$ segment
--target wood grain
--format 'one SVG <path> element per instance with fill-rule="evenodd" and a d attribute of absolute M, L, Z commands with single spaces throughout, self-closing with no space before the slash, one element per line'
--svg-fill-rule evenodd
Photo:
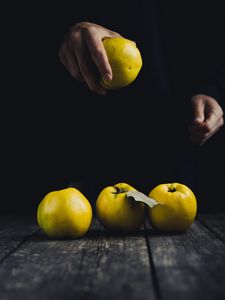
<path fill-rule="evenodd" d="M 0 281 L 0 299 L 8 300 L 43 299 L 105 299 L 109 300 L 114 299 L 152 299 L 156 299 L 149 264 L 149 259 L 146 242 L 144 235 L 144 229 L 133 235 L 114 235 L 103 230 L 99 223 L 95 220 L 88 235 L 80 239 L 74 240 L 50 240 L 41 232 L 33 236 L 23 244 L 14 252 L 3 261 L 0 267 L 0 277 L 5 279 Z"/>
<path fill-rule="evenodd" d="M 38 230 L 35 217 L 31 217 L 5 216 L 0 216 L 0 261 L 4 260 L 10 253 L 14 251 L 23 243 L 33 234 Z"/>
<path fill-rule="evenodd" d="M 35 218 L 19 217 L 0 217 L 0 300 L 52 299 L 113 299 L 124 299 L 128 298 L 132 300 L 140 299 L 167 300 L 191 299 L 218 300 L 225 298 L 225 288 L 224 284 L 225 274 L 225 214 L 208 215 L 199 215 L 197 220 L 187 232 L 182 234 L 174 233 L 167 234 L 154 231 L 147 222 L 145 228 L 133 234 L 115 234 L 105 231 L 96 219 L 94 219 L 91 229 L 85 237 L 75 240 L 54 240 L 47 237 L 38 229 Z"/>
<path fill-rule="evenodd" d="M 204 226 L 205 226 L 211 231 L 220 239 L 225 243 L 225 214 L 218 213 L 216 214 L 205 214 L 199 215 L 199 219 Z"/>
<path fill-rule="evenodd" d="M 195 222 L 187 232 L 182 234 L 175 233 L 165 234 L 157 232 L 151 229 L 148 223 L 146 223 L 149 248 L 159 293 L 159 298 L 165 300 L 176 299 L 189 300 L 202 299 L 207 300 L 218 299 L 224 299 L 225 295 L 225 287 L 224 283 L 225 275 L 225 245 L 215 234 L 196 220 Z"/>

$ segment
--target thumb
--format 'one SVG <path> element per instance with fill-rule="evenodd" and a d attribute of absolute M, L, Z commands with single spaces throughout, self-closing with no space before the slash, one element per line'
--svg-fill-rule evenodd
<path fill-rule="evenodd" d="M 202 123 L 204 120 L 205 119 L 204 110 L 205 107 L 204 102 L 202 98 L 197 98 L 197 100 L 196 98 L 194 102 L 193 100 L 193 106 L 194 116 L 194 120 L 193 118 L 194 123 Z"/>

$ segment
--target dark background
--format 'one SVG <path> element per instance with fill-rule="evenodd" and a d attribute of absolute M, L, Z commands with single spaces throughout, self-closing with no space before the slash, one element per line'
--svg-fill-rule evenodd
<path fill-rule="evenodd" d="M 145 160 L 149 149 L 154 156 L 154 142 L 158 137 L 153 135 L 148 138 L 148 126 L 145 124 L 149 118 L 156 118 L 157 113 L 152 112 L 151 104 L 145 101 L 144 106 L 140 104 L 140 97 L 148 99 L 151 85 L 148 79 L 149 71 L 145 66 L 135 82 L 129 87 L 116 91 L 109 92 L 105 98 L 93 94 L 83 85 L 74 81 L 58 61 L 58 49 L 69 26 L 78 21 L 86 20 L 95 22 L 119 32 L 123 35 L 135 40 L 147 61 L 147 57 L 144 47 L 145 43 L 143 31 L 135 29 L 140 20 L 140 12 L 136 1 L 109 2 L 99 6 L 102 1 L 63 1 L 40 1 L 33 3 L 24 0 L 23 3 L 14 3 L 0 4 L 1 38 L 0 103 L 0 153 L 1 211 L 7 213 L 35 213 L 38 203 L 47 192 L 65 187 L 75 182 L 91 201 L 95 201 L 98 191 L 107 184 L 113 184 L 119 181 L 125 181 L 147 193 L 157 184 L 173 180 L 182 182 L 183 178 L 176 177 L 172 178 L 166 173 L 167 166 L 160 166 L 163 175 L 154 177 L 154 171 Z M 173 14 L 173 18 L 167 20 L 172 27 L 176 28 L 180 41 L 180 48 L 188 49 L 189 56 L 179 56 L 178 50 L 172 53 L 176 58 L 173 72 L 179 74 L 180 62 L 184 63 L 189 73 L 198 79 L 198 73 L 190 69 L 196 63 L 200 69 L 205 66 L 205 59 L 211 55 L 212 47 L 217 56 L 223 55 L 223 49 L 219 43 L 223 38 L 223 29 L 224 11 L 222 6 L 211 9 L 211 2 L 199 1 L 199 7 L 194 7 L 194 1 L 179 1 L 165 5 L 164 15 Z M 199 211 L 221 211 L 225 209 L 224 200 L 224 156 L 225 146 L 223 129 L 201 148 L 191 145 L 186 146 L 188 135 L 185 129 L 187 119 L 176 115 L 182 137 L 184 151 L 181 156 L 188 167 L 191 155 L 195 162 L 193 190 L 196 194 L 199 205 Z M 196 27 L 196 41 L 202 38 L 204 52 L 199 48 L 192 47 L 187 41 L 189 36 L 189 26 L 184 23 L 189 19 Z M 156 127 L 162 126 L 161 130 L 168 146 L 166 153 L 169 161 L 173 148 L 170 144 L 170 136 L 176 135 L 159 122 Z M 176 83 L 179 87 L 178 95 L 187 83 L 182 76 Z M 214 46 L 210 47 L 207 43 L 208 36 L 213 36 Z M 146 129 L 140 132 L 137 125 L 141 123 Z M 183 26 L 179 33 L 180 21 Z M 175 37 L 167 35 L 167 40 Z M 151 139 L 151 146 L 146 142 Z"/>

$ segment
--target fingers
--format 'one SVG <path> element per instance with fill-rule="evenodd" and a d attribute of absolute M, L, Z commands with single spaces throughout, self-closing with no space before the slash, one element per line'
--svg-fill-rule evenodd
<path fill-rule="evenodd" d="M 209 130 L 213 128 L 221 121 L 223 114 L 222 110 L 219 105 L 218 107 L 213 109 L 212 107 L 209 112 L 206 115 L 206 122 L 207 126 L 209 129 Z"/>
<path fill-rule="evenodd" d="M 190 136 L 190 140 L 196 144 L 201 145 L 202 145 L 214 135 L 220 128 L 223 124 L 223 118 L 221 117 L 214 125 L 213 127 L 209 127 L 205 121 L 203 124 L 202 124 L 200 129 L 196 130 L 196 128 L 192 126 L 190 126 L 189 130 Z"/>
<path fill-rule="evenodd" d="M 59 52 L 59 57 L 61 62 L 75 79 L 79 79 L 80 78 L 84 80 L 88 86 L 90 90 L 99 94 L 104 95 L 105 91 L 100 84 L 99 78 L 100 76 L 108 81 L 112 79 L 113 74 L 108 59 L 102 40 L 106 37 L 122 37 L 117 33 L 109 30 L 99 25 L 87 22 L 82 22 L 72 26 Z"/>
<path fill-rule="evenodd" d="M 195 132 L 190 135 L 190 138 L 191 142 L 192 142 L 198 145 L 204 145 L 206 141 L 207 141 L 218 131 L 219 131 L 220 128 L 223 124 L 223 119 L 222 120 L 221 118 L 220 125 L 215 127 L 210 131 L 203 134 L 200 134 Z"/>
<path fill-rule="evenodd" d="M 223 113 L 222 109 L 216 100 L 206 95 L 197 95 L 192 98 L 192 102 L 194 114 L 194 119 L 189 127 L 190 139 L 191 141 L 197 144 L 202 145 L 214 135 L 224 123 L 223 117 Z"/>
<path fill-rule="evenodd" d="M 75 49 L 74 47 L 74 52 L 77 59 L 78 64 L 80 72 L 90 90 L 100 95 L 104 95 L 105 94 L 105 90 L 101 87 L 96 72 L 95 67 L 92 61 L 89 53 L 83 42 L 82 42 L 78 44 L 77 45 Z"/>
<path fill-rule="evenodd" d="M 205 102 L 200 98 L 197 102 L 195 96 L 192 100 L 192 103 L 194 115 L 193 123 L 198 125 L 198 124 L 203 122 L 205 117 L 204 112 L 205 106 Z"/>
<path fill-rule="evenodd" d="M 112 78 L 112 72 L 111 67 L 109 63 L 105 49 L 103 45 L 101 36 L 99 36 L 98 31 L 94 28 L 91 30 L 84 30 L 85 40 L 87 46 L 90 53 L 92 59 L 96 65 L 101 76 L 102 77 L 106 80 L 111 80 Z"/>
<path fill-rule="evenodd" d="M 66 43 L 65 43 L 61 49 L 59 53 L 59 58 L 61 62 L 66 68 L 72 76 L 76 79 L 80 81 L 83 81 L 83 78 L 80 72 L 76 59 L 69 50 Z"/>

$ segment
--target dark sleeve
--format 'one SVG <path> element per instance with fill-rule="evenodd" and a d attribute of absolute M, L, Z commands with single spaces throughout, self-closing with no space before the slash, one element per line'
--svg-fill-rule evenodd
<path fill-rule="evenodd" d="M 194 88 L 193 93 L 197 93 L 206 94 L 216 99 L 224 109 L 225 107 L 225 41 L 224 37 L 225 19 L 225 8 L 223 3 L 218 4 L 220 5 L 215 5 L 215 3 L 210 1 L 206 1 L 202 7 L 202 14 L 206 16 L 204 22 L 200 22 L 197 20 L 195 24 L 194 31 L 196 44 L 199 43 L 198 60 L 197 64 L 199 63 L 198 81 Z"/>
<path fill-rule="evenodd" d="M 225 63 L 221 66 L 216 68 L 212 71 L 205 75 L 203 80 L 195 87 L 191 90 L 191 94 L 193 95 L 200 94 L 205 94 L 213 98 L 218 101 L 218 102 L 222 107 L 224 110 L 225 106 Z"/>

